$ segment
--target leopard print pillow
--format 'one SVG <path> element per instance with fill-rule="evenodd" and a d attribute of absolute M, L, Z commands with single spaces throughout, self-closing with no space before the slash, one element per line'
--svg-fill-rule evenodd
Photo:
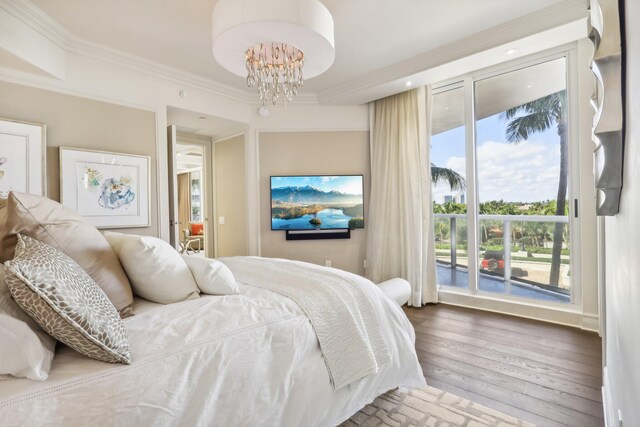
<path fill-rule="evenodd" d="M 130 364 L 131 360 L 126 330 L 114 306 L 93 279 L 73 260 L 53 247 L 26 236 L 19 235 L 14 259 L 5 263 L 6 271 L 6 282 L 12 295 L 20 307 L 51 335 L 82 354 L 95 359 L 107 362 Z"/>

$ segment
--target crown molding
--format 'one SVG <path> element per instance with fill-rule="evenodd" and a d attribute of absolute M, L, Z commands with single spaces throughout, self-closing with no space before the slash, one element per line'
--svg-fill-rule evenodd
<path fill-rule="evenodd" d="M 29 27 L 38 32 L 49 40 L 63 49 L 67 50 L 71 47 L 74 36 L 65 28 L 39 8 L 27 0 L 0 0 L 0 6 L 6 10 Z"/>
<path fill-rule="evenodd" d="M 373 92 L 380 86 L 489 49 L 577 20 L 584 19 L 588 16 L 588 0 L 566 0 L 552 6 L 414 57 L 350 81 L 338 85 L 326 91 L 297 95 L 292 104 L 308 105 L 357 104 L 364 103 L 363 96 L 366 92 Z M 214 80 L 181 70 L 101 45 L 84 40 L 76 36 L 31 2 L 27 0 L 0 0 L 0 6 L 34 30 L 68 52 L 94 59 L 194 88 L 237 102 L 257 106 L 261 104 L 253 94 L 248 91 L 226 85 Z"/>
<path fill-rule="evenodd" d="M 76 36 L 31 2 L 27 0 L 0 0 L 0 6 L 25 24 L 68 52 L 103 61 L 125 68 L 205 91 L 221 97 L 247 104 L 256 103 L 255 97 L 247 92 L 192 73 L 187 72 L 114 49 L 84 40 Z M 317 103 L 317 97 L 306 95 L 301 103 Z"/>
<path fill-rule="evenodd" d="M 323 104 L 352 104 L 354 99 L 360 98 L 357 103 L 368 102 L 362 100 L 362 94 L 367 91 L 371 92 L 380 86 L 390 82 L 396 81 L 457 60 L 558 27 L 573 22 L 587 19 L 589 2 L 585 0 L 567 0 L 554 5 L 440 47 L 344 83 L 335 86 L 329 90 L 323 91 L 317 94 L 319 102 Z"/>

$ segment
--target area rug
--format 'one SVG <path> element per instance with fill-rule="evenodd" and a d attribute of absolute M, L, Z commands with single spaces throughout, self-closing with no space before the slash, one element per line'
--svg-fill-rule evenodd
<path fill-rule="evenodd" d="M 404 427 L 413 426 L 420 427 L 424 426 L 433 427 L 535 427 L 535 425 L 518 419 L 454 395 L 432 387 L 428 387 L 418 390 L 396 389 L 381 395 L 348 420 L 339 426 L 346 427 L 363 426 L 367 427 L 382 426 Z"/>

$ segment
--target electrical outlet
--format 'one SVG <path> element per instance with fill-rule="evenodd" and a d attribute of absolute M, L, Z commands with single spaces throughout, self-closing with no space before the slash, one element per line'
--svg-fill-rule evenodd
<path fill-rule="evenodd" d="M 224 216 L 220 216 L 219 219 L 219 223 L 220 225 L 224 225 L 225 223 L 225 218 Z"/>
<path fill-rule="evenodd" d="M 325 266 L 327 267 L 331 267 L 331 260 L 325 260 Z"/>

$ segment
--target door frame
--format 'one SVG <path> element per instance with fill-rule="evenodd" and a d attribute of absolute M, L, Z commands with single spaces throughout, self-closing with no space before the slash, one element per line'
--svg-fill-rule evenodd
<path fill-rule="evenodd" d="M 477 290 L 478 269 L 470 263 L 469 268 L 470 287 L 463 291 L 454 289 L 440 288 L 439 293 L 441 302 L 500 312 L 576 326 L 591 330 L 598 330 L 598 325 L 592 324 L 594 315 L 585 307 L 584 294 L 585 288 L 592 288 L 593 274 L 585 274 L 588 268 L 585 264 L 595 259 L 595 248 L 584 246 L 584 240 L 591 241 L 593 236 L 587 236 L 583 234 L 592 232 L 588 226 L 592 221 L 589 202 L 592 198 L 593 188 L 585 184 L 584 177 L 585 158 L 589 159 L 589 148 L 582 145 L 582 131 L 579 127 L 583 114 L 585 95 L 582 87 L 583 75 L 581 56 L 583 48 L 582 43 L 574 42 L 562 46 L 442 81 L 433 86 L 435 94 L 440 90 L 446 90 L 457 84 L 465 88 L 465 126 L 467 174 L 471 173 L 471 179 L 467 186 L 467 204 L 472 203 L 476 205 L 467 209 L 468 230 L 470 234 L 469 224 L 477 223 L 476 186 L 475 123 L 473 114 L 475 100 L 473 93 L 475 81 L 565 56 L 566 60 L 566 81 L 569 98 L 569 148 L 570 156 L 569 189 L 567 199 L 570 209 L 569 223 L 572 252 L 571 268 L 572 274 L 572 303 L 560 305 L 527 300 L 501 295 L 491 295 Z M 469 251 L 473 245 L 471 241 L 477 239 L 477 231 L 468 237 Z M 580 217 L 576 218 L 574 210 L 574 199 L 579 206 Z"/>

